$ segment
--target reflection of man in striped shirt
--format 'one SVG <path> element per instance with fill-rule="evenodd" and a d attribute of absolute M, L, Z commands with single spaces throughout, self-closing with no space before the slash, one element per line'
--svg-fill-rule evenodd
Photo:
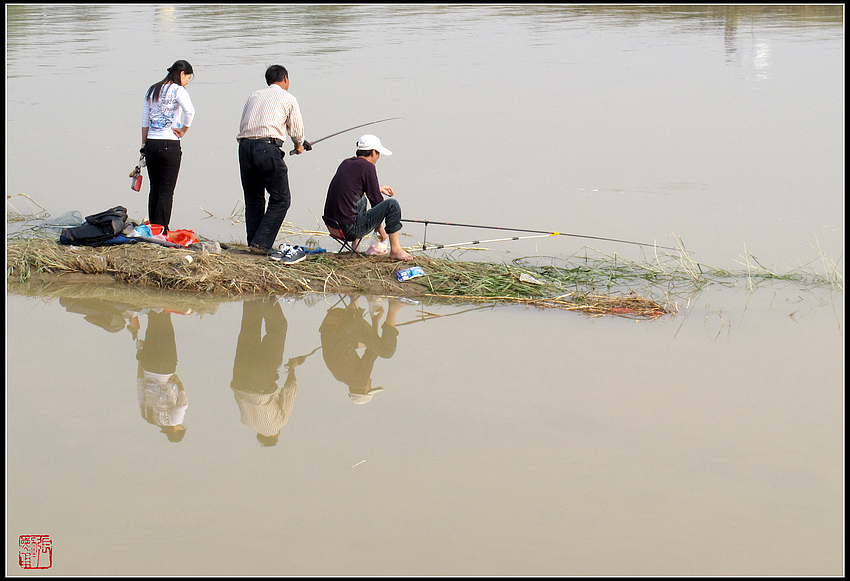
<path fill-rule="evenodd" d="M 250 95 L 244 107 L 238 133 L 240 173 L 244 196 L 247 239 L 248 245 L 265 252 L 271 251 L 291 202 L 287 167 L 283 160 L 284 154 L 282 149 L 288 133 L 298 154 L 303 152 L 304 129 L 298 102 L 288 91 L 289 83 L 288 72 L 283 66 L 273 65 L 267 69 L 265 76 L 268 87 L 256 91 Z M 268 205 L 266 209 L 265 190 L 269 193 Z"/>
<path fill-rule="evenodd" d="M 287 423 L 294 404 L 297 388 L 297 382 L 294 371 L 295 365 L 290 365 L 285 385 L 278 390 L 279 369 L 282 363 L 288 325 L 278 302 L 272 299 L 260 300 L 246 300 L 243 304 L 243 315 L 237 346 L 231 385 L 240 413 L 242 423 L 253 427 L 257 434 L 257 439 L 265 446 L 276 445 L 282 427 Z M 262 334 L 264 321 L 266 334 Z"/>

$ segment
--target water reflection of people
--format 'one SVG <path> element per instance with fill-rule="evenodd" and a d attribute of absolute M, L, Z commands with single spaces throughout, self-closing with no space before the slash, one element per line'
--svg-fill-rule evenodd
<path fill-rule="evenodd" d="M 177 353 L 174 330 L 171 319 L 171 312 L 182 312 L 161 308 L 153 310 L 114 300 L 90 298 L 60 297 L 60 303 L 67 311 L 84 315 L 85 320 L 112 333 L 117 333 L 125 329 L 129 331 L 136 342 L 138 363 L 137 382 L 138 403 L 142 417 L 148 422 L 159 427 L 171 442 L 179 442 L 184 438 L 186 429 L 183 422 L 188 403 L 184 387 L 176 373 Z M 139 339 L 140 324 L 138 318 L 146 313 L 149 318 L 144 339 Z"/>
<path fill-rule="evenodd" d="M 128 304 L 113 301 L 85 298 L 63 297 L 59 299 L 60 305 L 70 312 L 84 315 L 84 319 L 90 323 L 106 330 L 111 333 L 116 333 L 124 330 L 128 319 L 133 316 L 134 309 Z"/>
<path fill-rule="evenodd" d="M 240 410 L 242 423 L 252 427 L 256 431 L 258 441 L 265 446 L 273 446 L 277 443 L 282 427 L 287 423 L 294 404 L 297 388 L 296 367 L 304 361 L 304 357 L 292 358 L 287 364 L 288 373 L 283 387 L 279 389 L 277 383 L 282 362 L 288 324 L 278 301 L 272 298 L 243 301 L 243 314 L 234 363 L 231 387 Z M 263 337 L 263 323 L 266 331 Z"/>
<path fill-rule="evenodd" d="M 375 393 L 381 391 L 382 387 L 373 387 L 371 377 L 374 364 L 378 357 L 389 359 L 394 355 L 397 345 L 396 315 L 404 303 L 395 299 L 389 299 L 383 324 L 379 323 L 385 308 L 373 302 L 369 314 L 372 324 L 364 319 L 366 312 L 358 305 L 356 297 L 351 297 L 349 304 L 344 308 L 333 307 L 328 312 L 320 328 L 323 355 L 326 365 L 336 379 L 348 385 L 350 398 L 354 404 L 364 404 L 370 401 Z M 362 347 L 366 347 L 361 357 L 356 350 Z"/>
<path fill-rule="evenodd" d="M 176 373 L 177 355 L 175 336 L 170 312 L 147 311 L 148 322 L 145 338 L 138 341 L 137 359 L 139 362 L 137 388 L 139 405 L 142 417 L 148 422 L 159 427 L 171 442 L 180 442 L 185 435 L 186 429 L 182 424 L 188 404 L 186 393 L 183 385 Z"/>

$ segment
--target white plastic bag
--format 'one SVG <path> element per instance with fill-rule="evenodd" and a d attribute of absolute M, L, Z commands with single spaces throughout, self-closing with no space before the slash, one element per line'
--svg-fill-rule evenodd
<path fill-rule="evenodd" d="M 367 255 L 382 255 L 388 252 L 387 241 L 380 241 L 376 233 L 373 232 L 371 242 L 366 252 Z"/>

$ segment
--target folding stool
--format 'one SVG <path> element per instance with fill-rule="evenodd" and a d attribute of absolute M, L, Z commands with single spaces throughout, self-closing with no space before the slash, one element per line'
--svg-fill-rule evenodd
<path fill-rule="evenodd" d="M 323 220 L 328 230 L 329 235 L 341 245 L 340 252 L 346 250 L 354 254 L 358 254 L 357 249 L 361 239 L 347 239 L 340 225 L 334 220 L 326 216 L 323 216 Z"/>

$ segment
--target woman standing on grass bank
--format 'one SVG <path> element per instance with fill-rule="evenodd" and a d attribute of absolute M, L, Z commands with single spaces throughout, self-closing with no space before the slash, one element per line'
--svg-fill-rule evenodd
<path fill-rule="evenodd" d="M 178 60 L 168 69 L 168 75 L 161 81 L 151 86 L 145 94 L 142 124 L 142 146 L 140 151 L 146 160 L 150 183 L 150 189 L 148 207 L 148 218 L 151 223 L 163 226 L 163 235 L 168 231 L 171 217 L 173 198 L 182 156 L 180 141 L 191 125 L 195 111 L 188 92 L 185 87 L 193 75 L 193 68 L 186 60 Z"/>

